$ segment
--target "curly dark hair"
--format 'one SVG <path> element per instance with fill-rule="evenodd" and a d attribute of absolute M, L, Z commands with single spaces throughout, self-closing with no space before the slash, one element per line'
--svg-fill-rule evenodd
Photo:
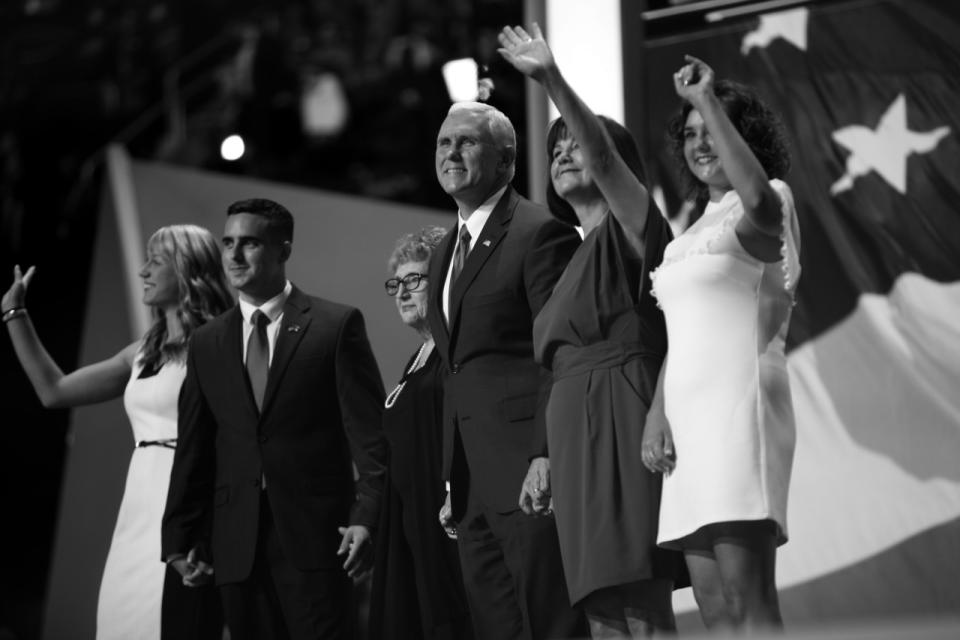
<path fill-rule="evenodd" d="M 562 118 L 558 118 L 549 125 L 546 147 L 548 174 L 546 189 L 546 199 L 548 207 L 554 217 L 567 224 L 575 226 L 580 223 L 571 205 L 560 196 L 553 187 L 550 170 L 553 160 L 553 150 L 557 142 L 570 136 L 568 129 Z M 635 140 L 630 132 L 624 126 L 605 116 L 597 115 L 612 140 L 617 151 L 633 173 L 643 185 L 647 185 L 645 169 Z"/>
<path fill-rule="evenodd" d="M 769 179 L 783 178 L 790 169 L 790 154 L 784 126 L 778 115 L 749 86 L 730 80 L 717 80 L 714 85 L 714 92 L 734 126 L 762 165 Z M 688 115 L 693 108 L 689 102 L 684 101 L 680 109 L 668 123 L 667 134 L 672 153 L 679 168 L 685 198 L 694 198 L 699 203 L 705 202 L 709 196 L 707 186 L 699 181 L 690 171 L 684 155 L 684 131 Z"/>

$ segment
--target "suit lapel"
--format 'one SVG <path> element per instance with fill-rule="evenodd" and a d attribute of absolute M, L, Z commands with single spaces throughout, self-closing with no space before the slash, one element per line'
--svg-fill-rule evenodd
<path fill-rule="evenodd" d="M 492 212 L 485 225 L 480 235 L 469 254 L 460 275 L 450 293 L 451 298 L 449 307 L 450 327 L 456 327 L 464 295 L 486 262 L 492 254 L 504 236 L 516 205 L 516 196 L 509 186 Z"/>
<path fill-rule="evenodd" d="M 457 224 L 447 233 L 435 251 L 435 258 L 431 262 L 429 276 L 429 297 L 428 314 L 434 314 L 437 321 L 432 324 L 441 328 L 439 332 L 434 332 L 434 337 L 442 353 L 446 353 L 446 348 L 449 343 L 449 330 L 443 312 L 443 290 L 452 254 L 452 250 L 455 243 Z"/>
<path fill-rule="evenodd" d="M 267 384 L 264 394 L 261 416 L 266 414 L 269 409 L 273 398 L 291 359 L 307 330 L 312 318 L 308 313 L 310 302 L 308 297 L 294 287 L 284 306 L 283 316 L 277 337 L 273 355 L 268 374 Z"/>
<path fill-rule="evenodd" d="M 226 319 L 226 328 L 221 334 L 220 339 L 219 352 L 224 354 L 224 375 L 228 378 L 225 383 L 228 388 L 243 389 L 243 401 L 248 412 L 256 419 L 258 413 L 249 383 L 243 359 L 243 318 L 238 304 L 230 312 L 230 317 Z"/>

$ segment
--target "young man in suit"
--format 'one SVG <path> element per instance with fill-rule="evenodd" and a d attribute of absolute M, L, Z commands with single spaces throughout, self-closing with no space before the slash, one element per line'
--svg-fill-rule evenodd
<path fill-rule="evenodd" d="M 550 381 L 533 359 L 532 323 L 580 241 L 575 230 L 555 220 L 546 209 L 519 196 L 509 185 L 515 170 L 516 144 L 513 126 L 502 112 L 482 103 L 455 103 L 438 133 L 435 161 L 438 182 L 459 206 L 458 220 L 434 254 L 429 271 L 431 290 L 428 317 L 438 350 L 450 373 L 445 383 L 444 472 L 450 483 L 450 494 L 439 518 L 451 534 L 455 527 L 469 604 L 478 639 L 586 637 L 588 631 L 580 614 L 571 609 L 562 572 L 555 524 L 549 510 L 549 466 L 543 410 Z"/>
<path fill-rule="evenodd" d="M 162 531 L 163 557 L 177 568 L 188 585 L 214 578 L 219 587 L 232 640 L 353 638 L 352 577 L 367 569 L 372 558 L 371 531 L 377 520 L 387 453 L 380 425 L 384 391 L 359 310 L 303 294 L 286 279 L 285 264 L 291 253 L 294 219 L 284 207 L 267 199 L 234 202 L 228 209 L 223 241 L 223 265 L 229 280 L 239 293 L 239 305 L 197 330 L 189 346 L 187 372 L 179 400 L 178 439 Z M 354 464 L 360 475 L 355 484 Z"/>

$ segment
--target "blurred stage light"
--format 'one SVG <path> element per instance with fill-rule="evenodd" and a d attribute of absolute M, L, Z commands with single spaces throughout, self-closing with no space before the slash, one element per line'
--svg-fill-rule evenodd
<path fill-rule="evenodd" d="M 471 58 L 463 58 L 446 62 L 442 68 L 443 75 L 451 102 L 472 101 L 478 99 L 478 66 L 475 60 Z"/>
<path fill-rule="evenodd" d="M 349 109 L 346 93 L 338 76 L 328 71 L 307 76 L 303 81 L 303 89 L 301 101 L 301 119 L 304 132 L 312 136 L 322 137 L 335 135 L 341 132 L 347 124 Z"/>
<path fill-rule="evenodd" d="M 236 161 L 244 155 L 245 149 L 245 145 L 241 136 L 234 134 L 225 138 L 221 143 L 220 152 L 223 159 L 229 161 Z"/>

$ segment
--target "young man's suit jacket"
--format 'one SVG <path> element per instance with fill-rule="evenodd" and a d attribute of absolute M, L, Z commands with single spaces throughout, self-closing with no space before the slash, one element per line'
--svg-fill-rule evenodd
<path fill-rule="evenodd" d="M 250 572 L 255 554 L 262 490 L 267 494 L 282 552 L 300 570 L 341 567 L 343 559 L 336 556 L 341 538 L 337 527 L 362 523 L 372 531 L 377 521 L 386 461 L 386 448 L 380 427 L 384 393 L 381 378 L 367 337 L 361 313 L 356 309 L 306 295 L 294 287 L 286 303 L 269 371 L 262 412 L 258 412 L 248 383 L 242 357 L 242 317 L 238 306 L 196 330 L 189 347 L 187 373 L 180 395 L 178 439 L 162 531 L 162 557 L 186 552 L 196 545 L 210 549 L 217 585 L 243 580 Z M 354 483 L 354 462 L 360 478 Z"/>
<path fill-rule="evenodd" d="M 428 309 L 429 322 L 438 350 L 449 372 L 445 385 L 444 475 L 451 482 L 453 517 L 462 515 L 469 486 L 489 508 L 504 513 L 517 508 L 521 487 L 532 457 L 547 455 L 544 413 L 550 377 L 533 359 L 532 324 L 581 240 L 574 229 L 555 220 L 547 209 L 522 197 L 509 187 L 495 207 L 478 237 L 450 294 L 449 324 L 442 313 L 442 293 L 457 235 L 456 225 L 445 237 L 431 261 L 429 275 L 431 290 Z M 467 460 L 459 460 L 460 442 Z"/>

